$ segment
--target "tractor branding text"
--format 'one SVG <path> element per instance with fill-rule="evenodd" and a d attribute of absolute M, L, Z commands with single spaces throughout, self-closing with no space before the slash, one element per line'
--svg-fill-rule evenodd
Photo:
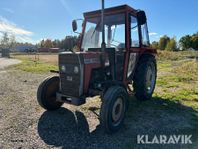
<path fill-rule="evenodd" d="M 99 58 L 86 58 L 88 59 L 84 59 L 84 63 L 87 64 L 91 64 L 100 63 L 100 62 Z"/>

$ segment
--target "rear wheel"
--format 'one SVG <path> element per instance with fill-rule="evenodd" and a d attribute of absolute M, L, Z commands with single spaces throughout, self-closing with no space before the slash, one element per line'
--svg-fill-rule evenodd
<path fill-rule="evenodd" d="M 128 95 L 126 91 L 123 87 L 115 86 L 110 88 L 109 88 L 104 95 L 103 100 L 101 107 L 100 116 L 100 121 L 102 126 L 105 130 L 105 132 L 110 133 L 116 132 L 117 131 L 122 127 L 124 120 L 127 107 L 127 105 Z"/>
<path fill-rule="evenodd" d="M 46 79 L 40 84 L 38 89 L 37 92 L 37 100 L 40 106 L 47 110 L 56 110 L 60 108 L 61 107 L 63 103 L 61 102 L 56 101 L 56 92 L 60 91 L 59 90 L 59 85 L 60 81 L 59 77 L 55 76 L 53 77 L 51 77 Z"/>
<path fill-rule="evenodd" d="M 139 60 L 138 65 L 135 74 L 133 82 L 133 86 L 136 98 L 139 100 L 146 100 L 151 99 L 153 92 L 155 88 L 157 72 L 156 63 L 155 57 L 150 55 L 145 55 Z"/>

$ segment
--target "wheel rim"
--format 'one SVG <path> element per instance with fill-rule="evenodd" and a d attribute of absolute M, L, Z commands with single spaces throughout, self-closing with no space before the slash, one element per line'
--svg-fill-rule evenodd
<path fill-rule="evenodd" d="M 114 125 L 118 125 L 122 118 L 124 111 L 124 105 L 123 100 L 120 96 L 115 102 L 113 106 L 112 113 L 112 120 L 114 124 Z"/>
<path fill-rule="evenodd" d="M 146 77 L 146 90 L 148 94 L 151 94 L 152 93 L 154 89 L 156 76 L 155 72 L 155 68 L 153 64 L 149 65 L 149 66 L 147 70 Z"/>

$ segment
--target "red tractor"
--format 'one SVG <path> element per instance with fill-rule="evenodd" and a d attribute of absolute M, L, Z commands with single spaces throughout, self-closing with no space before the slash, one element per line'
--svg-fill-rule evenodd
<path fill-rule="evenodd" d="M 86 98 L 100 95 L 102 103 L 100 113 L 100 122 L 106 132 L 108 133 L 117 132 L 123 124 L 128 105 L 129 96 L 132 92 L 138 100 L 146 100 L 151 99 L 155 87 L 157 74 L 156 61 L 156 50 L 151 48 L 150 47 L 146 16 L 144 11 L 134 9 L 126 5 L 119 6 L 111 8 L 104 9 L 104 1 L 102 1 L 102 9 L 100 10 L 84 13 L 84 20 L 82 26 L 81 38 L 79 47 L 81 52 L 63 52 L 59 53 L 59 76 L 50 77 L 43 81 L 38 88 L 37 99 L 41 107 L 47 110 L 58 110 L 64 103 L 71 104 L 78 106 L 86 103 Z M 72 25 L 75 33 L 77 30 L 77 20 L 73 20 Z"/>

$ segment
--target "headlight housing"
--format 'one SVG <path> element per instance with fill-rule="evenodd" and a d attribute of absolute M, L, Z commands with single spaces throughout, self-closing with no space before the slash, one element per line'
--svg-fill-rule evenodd
<path fill-rule="evenodd" d="M 79 73 L 79 67 L 78 66 L 74 66 L 74 73 L 77 74 Z"/>
<path fill-rule="evenodd" d="M 61 70 L 64 74 L 66 72 L 66 68 L 65 65 L 63 65 L 61 66 Z"/>

